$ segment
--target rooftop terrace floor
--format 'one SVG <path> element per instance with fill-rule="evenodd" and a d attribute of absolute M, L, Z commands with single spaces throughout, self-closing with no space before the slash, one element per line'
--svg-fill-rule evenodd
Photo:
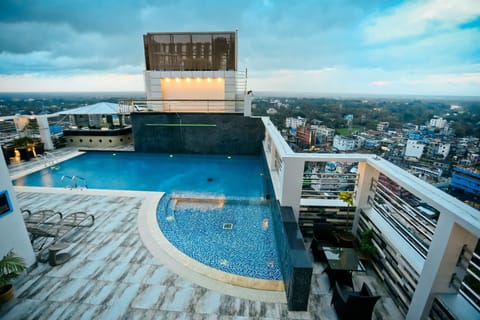
<path fill-rule="evenodd" d="M 337 319 L 334 308 L 330 304 L 332 294 L 326 274 L 322 274 L 325 264 L 314 263 L 311 291 L 308 312 L 289 312 L 285 303 L 270 303 L 236 297 L 200 286 L 180 276 L 151 254 L 144 245 L 138 232 L 137 219 L 141 209 L 148 197 L 138 193 L 85 190 L 67 190 L 61 189 L 57 192 L 49 189 L 15 188 L 20 207 L 34 210 L 53 209 L 66 213 L 84 211 L 95 216 L 95 226 L 78 230 L 69 234 L 63 241 L 71 244 L 68 250 L 73 257 L 63 265 L 53 267 L 46 263 L 39 263 L 15 281 L 15 299 L 4 305 L 0 305 L 0 319 L 7 319 L 253 319 Z M 403 318 L 381 283 L 372 272 L 354 274 L 354 284 L 357 289 L 366 281 L 375 293 L 382 296 L 375 308 L 373 319 L 399 319 Z"/>

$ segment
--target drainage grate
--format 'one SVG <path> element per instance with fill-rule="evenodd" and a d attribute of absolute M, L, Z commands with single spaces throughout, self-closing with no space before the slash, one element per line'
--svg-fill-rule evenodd
<path fill-rule="evenodd" d="M 224 223 L 223 225 L 223 229 L 231 230 L 233 228 L 233 224 L 231 223 Z"/>

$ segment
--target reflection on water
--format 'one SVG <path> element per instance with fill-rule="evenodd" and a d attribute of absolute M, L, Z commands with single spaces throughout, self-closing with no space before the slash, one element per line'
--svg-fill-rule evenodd
<path fill-rule="evenodd" d="M 269 221 L 266 217 L 265 220 L 264 218 L 262 224 L 262 228 L 265 232 L 268 228 L 269 226 Z"/>

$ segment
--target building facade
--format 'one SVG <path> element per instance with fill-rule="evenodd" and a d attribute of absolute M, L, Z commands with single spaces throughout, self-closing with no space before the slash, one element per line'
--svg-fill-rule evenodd
<path fill-rule="evenodd" d="M 413 158 L 420 159 L 422 156 L 424 151 L 425 145 L 425 144 L 418 142 L 420 141 L 412 140 L 408 140 L 406 145 L 404 157 L 407 158 Z"/>

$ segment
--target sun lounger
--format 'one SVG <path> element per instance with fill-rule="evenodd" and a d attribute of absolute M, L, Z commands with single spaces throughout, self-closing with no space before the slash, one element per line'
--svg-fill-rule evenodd
<path fill-rule="evenodd" d="M 37 217 L 30 219 L 27 218 L 26 223 L 27 229 L 31 236 L 32 245 L 37 238 L 53 238 L 54 243 L 62 238 L 73 229 L 81 227 L 91 227 L 94 223 L 94 216 L 83 212 L 76 212 L 64 216 L 59 212 L 54 212 L 51 210 L 42 210 L 43 214 L 32 214 L 28 217 Z M 57 215 L 61 218 L 57 219 L 56 215 Z"/>
<path fill-rule="evenodd" d="M 62 213 L 57 211 L 51 210 L 41 210 L 33 212 L 28 209 L 24 209 L 23 208 L 22 213 L 24 220 L 27 225 L 35 225 L 39 223 L 47 223 L 51 224 L 58 223 L 63 217 Z"/>
<path fill-rule="evenodd" d="M 30 233 L 32 245 L 35 247 L 34 243 L 36 239 L 42 238 L 43 242 L 36 246 L 37 258 L 40 262 L 48 262 L 53 266 L 62 264 L 70 258 L 70 253 L 59 253 L 63 250 L 68 247 L 68 244 L 60 243 L 60 240 L 73 230 L 77 228 L 90 227 L 94 224 L 94 216 L 83 212 L 75 212 L 67 215 L 63 215 L 59 212 L 55 212 L 52 210 L 44 210 L 39 213 L 31 214 L 29 210 L 25 210 L 24 215 L 28 232 Z M 46 250 L 48 248 L 48 256 L 44 258 Z"/>
<path fill-rule="evenodd" d="M 27 230 L 32 236 L 31 240 L 33 244 L 36 239 L 41 238 L 53 238 L 54 242 L 60 239 L 74 228 L 74 226 L 66 226 L 62 224 L 61 219 L 60 222 L 56 224 L 46 223 L 39 223 L 35 225 L 27 225 Z"/>
<path fill-rule="evenodd" d="M 63 217 L 62 219 L 62 223 L 64 226 L 83 227 L 91 227 L 94 223 L 94 216 L 85 212 L 74 212 Z"/>

